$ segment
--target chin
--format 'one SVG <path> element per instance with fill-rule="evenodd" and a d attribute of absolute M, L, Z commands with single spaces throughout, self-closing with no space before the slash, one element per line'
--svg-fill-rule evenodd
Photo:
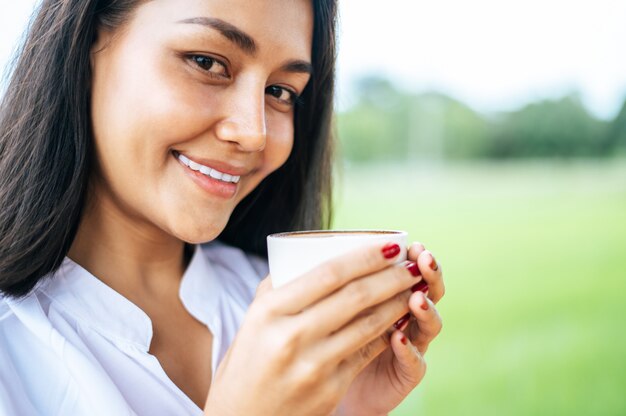
<path fill-rule="evenodd" d="M 199 244 L 209 242 L 215 239 L 223 231 L 226 226 L 226 222 L 219 224 L 204 222 L 189 222 L 191 223 L 179 224 L 174 225 L 172 234 L 178 239 L 190 244 Z"/>

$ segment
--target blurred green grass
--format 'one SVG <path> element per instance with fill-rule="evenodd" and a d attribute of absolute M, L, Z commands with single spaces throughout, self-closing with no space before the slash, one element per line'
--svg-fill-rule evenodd
<path fill-rule="evenodd" d="M 626 415 L 626 196 L 626 161 L 620 160 L 599 162 L 552 162 L 450 165 L 422 165 L 345 167 L 337 180 L 338 188 L 334 228 L 386 228 L 407 230 L 412 240 L 422 242 L 434 253 L 444 270 L 447 294 L 438 307 L 444 321 L 444 329 L 427 354 L 428 368 L 425 380 L 392 415 Z"/>

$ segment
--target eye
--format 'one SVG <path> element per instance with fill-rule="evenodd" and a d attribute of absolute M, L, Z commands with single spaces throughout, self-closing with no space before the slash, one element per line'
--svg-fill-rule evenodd
<path fill-rule="evenodd" d="M 292 106 L 298 102 L 298 95 L 293 91 L 284 87 L 276 86 L 270 86 L 266 88 L 265 93 L 275 98 L 280 103 Z"/>
<path fill-rule="evenodd" d="M 192 61 L 195 66 L 212 76 L 222 78 L 228 78 L 229 76 L 226 65 L 220 61 L 214 58 L 208 56 L 202 55 L 191 55 L 187 58 Z"/>

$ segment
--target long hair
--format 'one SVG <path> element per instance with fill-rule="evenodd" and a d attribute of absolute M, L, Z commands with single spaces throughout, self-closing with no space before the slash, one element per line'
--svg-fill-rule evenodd
<path fill-rule="evenodd" d="M 90 53 L 98 27 L 115 29 L 127 21 L 141 0 L 44 0 L 35 15 L 21 49 L 0 106 L 0 293 L 17 298 L 27 295 L 42 278 L 57 271 L 75 237 L 87 199 L 88 186 L 94 164 L 94 156 L 90 106 L 90 86 L 91 82 Z M 331 213 L 332 115 L 336 47 L 335 49 L 336 0 L 312 0 L 314 13 L 312 60 L 314 71 L 294 115 L 294 146 L 286 163 L 268 177 L 237 206 L 219 240 L 266 257 L 266 235 L 274 232 L 328 227 Z"/>
<path fill-rule="evenodd" d="M 312 50 L 313 74 L 301 96 L 302 100 L 295 113 L 295 137 L 293 150 L 285 164 L 265 180 L 237 206 L 219 239 L 253 253 L 267 257 L 266 235 L 276 232 L 326 228 L 330 225 L 332 210 L 332 159 L 333 153 L 332 126 L 336 48 L 335 43 L 336 5 L 334 0 L 314 0 L 314 28 Z"/>

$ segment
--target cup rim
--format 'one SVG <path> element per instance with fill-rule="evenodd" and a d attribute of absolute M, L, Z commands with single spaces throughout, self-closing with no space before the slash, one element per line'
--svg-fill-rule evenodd
<path fill-rule="evenodd" d="M 344 238 L 348 234 L 368 234 L 391 235 L 408 235 L 407 231 L 398 230 L 380 229 L 340 229 L 336 230 L 308 230 L 276 233 L 268 235 L 267 238 L 277 239 L 282 238 L 289 236 L 308 234 L 343 234 Z"/>

